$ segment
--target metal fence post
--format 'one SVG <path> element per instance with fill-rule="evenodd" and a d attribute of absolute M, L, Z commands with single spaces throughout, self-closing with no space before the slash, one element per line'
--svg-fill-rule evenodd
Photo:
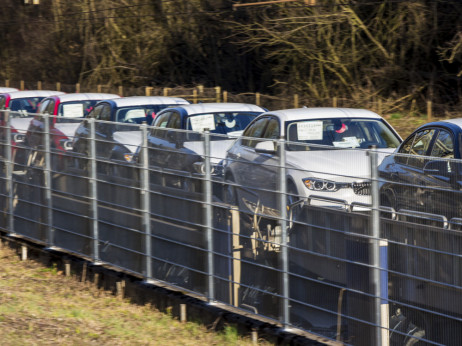
<path fill-rule="evenodd" d="M 6 188 L 8 211 L 8 234 L 11 235 L 15 234 L 14 229 L 14 206 L 13 202 L 14 200 L 13 179 L 13 167 L 12 157 L 11 124 L 11 115 L 9 110 L 6 110 L 4 114 L 5 114 L 5 124 L 6 128 L 5 147 L 5 170 Z"/>
<path fill-rule="evenodd" d="M 96 153 L 95 130 L 95 118 L 89 118 L 90 131 L 89 146 L 89 157 L 87 158 L 90 162 L 89 169 L 89 187 L 91 206 L 91 212 L 93 243 L 93 249 L 92 258 L 94 263 L 99 263 L 100 260 L 99 255 L 99 235 L 98 222 L 97 181 Z"/>
<path fill-rule="evenodd" d="M 150 210 L 150 196 L 149 169 L 148 152 L 147 129 L 145 121 L 141 126 L 142 138 L 142 144 L 140 153 L 141 165 L 140 171 L 141 197 L 141 209 L 143 214 L 142 219 L 143 230 L 145 234 L 145 280 L 148 281 L 152 278 L 152 262 L 151 233 Z"/>
<path fill-rule="evenodd" d="M 203 190 L 204 196 L 204 217 L 206 234 L 207 250 L 207 260 L 208 282 L 208 298 L 209 304 L 215 300 L 214 269 L 213 243 L 212 224 L 212 188 L 211 173 L 210 150 L 210 133 L 207 128 L 204 132 L 204 153 L 205 175 Z"/>
<path fill-rule="evenodd" d="M 46 208 L 47 242 L 48 247 L 52 247 L 54 242 L 53 216 L 52 203 L 52 191 L 51 193 L 52 185 L 51 158 L 50 131 L 50 118 L 49 114 L 44 114 L 44 175 L 45 199 L 44 203 Z"/>
<path fill-rule="evenodd" d="M 279 141 L 279 154 L 280 158 L 279 177 L 279 201 L 280 219 L 279 221 L 281 229 L 281 249 L 282 283 L 282 321 L 284 328 L 288 328 L 290 322 L 289 315 L 289 287 L 288 264 L 287 230 L 287 188 L 286 165 L 285 141 L 281 138 Z"/>
<path fill-rule="evenodd" d="M 373 313 L 373 322 L 375 326 L 374 341 L 374 345 L 381 346 L 382 344 L 382 330 L 381 301 L 380 268 L 380 209 L 378 170 L 378 155 L 375 145 L 369 151 L 371 175 L 371 197 L 372 201 L 371 222 L 371 263 L 370 287 L 372 287 L 374 296 Z"/>

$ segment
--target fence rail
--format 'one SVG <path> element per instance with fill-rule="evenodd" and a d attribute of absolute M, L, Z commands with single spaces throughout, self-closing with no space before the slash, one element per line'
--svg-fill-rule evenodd
<path fill-rule="evenodd" d="M 3 111 L 0 131 L 1 161 L 0 205 L 3 211 L 0 221 L 0 231 L 10 234 L 18 234 L 43 245 L 64 249 L 98 263 L 106 263 L 150 281 L 156 279 L 202 296 L 210 302 L 220 302 L 280 323 L 286 328 L 299 328 L 339 342 L 356 345 L 409 345 L 415 342 L 455 345 L 462 344 L 462 230 L 460 218 L 449 209 L 440 213 L 418 210 L 423 197 L 443 203 L 448 197 L 452 204 L 461 203 L 460 191 L 434 188 L 424 191 L 421 185 L 403 184 L 401 188 L 416 188 L 414 198 L 400 201 L 400 207 L 388 205 L 382 195 L 384 183 L 391 183 L 379 173 L 378 166 L 387 154 L 377 150 L 342 151 L 346 160 L 370 173 L 367 177 L 348 172 L 309 171 L 287 164 L 292 156 L 325 148 L 307 148 L 294 152 L 288 141 L 277 141 L 277 151 L 257 164 L 248 163 L 240 168 L 246 181 L 239 183 L 220 169 L 234 159 L 215 152 L 216 148 L 227 141 L 231 143 L 237 139 L 204 132 L 178 131 L 175 135 L 177 147 L 154 148 L 149 142 L 154 134 L 167 139 L 167 132 L 159 133 L 148 126 L 125 125 L 117 130 L 141 134 L 134 161 L 104 155 L 109 151 L 101 149 L 115 144 L 113 139 L 98 137 L 99 127 L 110 123 L 89 120 L 89 153 L 57 149 L 50 115 L 44 115 L 46 127 L 41 130 L 42 142 L 35 146 L 15 142 L 11 122 L 19 114 Z M 308 176 L 326 174 L 335 175 L 356 188 L 358 200 L 352 201 L 326 197 L 329 193 L 315 192 L 308 199 L 296 190 L 288 176 Z M 188 160 L 195 163 L 196 170 L 187 172 L 178 168 L 176 163 Z M 202 148 L 199 155 L 190 149 L 178 153 L 177 148 L 190 147 L 194 144 Z M 458 159 L 443 161 L 454 168 L 462 163 Z M 269 172 L 273 178 L 265 181 L 260 178 Z M 354 161 L 358 153 L 364 156 L 362 161 Z M 133 143 L 115 143 L 127 147 Z"/>
<path fill-rule="evenodd" d="M 186 98 L 193 103 L 206 102 L 242 102 L 256 104 L 271 110 L 305 107 L 323 107 L 330 106 L 334 107 L 365 108 L 382 115 L 390 115 L 394 113 L 416 114 L 417 113 L 424 114 L 429 122 L 436 117 L 460 117 L 460 105 L 450 106 L 446 104 L 435 104 L 432 100 L 428 100 L 418 105 L 415 99 L 405 97 L 398 100 L 381 98 L 376 96 L 365 96 L 355 99 L 348 97 L 335 96 L 314 99 L 295 92 L 289 92 L 279 95 L 269 95 L 258 92 L 252 92 L 230 93 L 220 86 L 212 87 L 205 87 L 201 85 L 190 87 L 154 87 L 150 86 L 132 87 L 105 85 L 101 84 L 97 85 L 65 84 L 60 82 L 52 83 L 45 83 L 41 81 L 30 82 L 23 80 L 19 81 L 5 80 L 3 84 L 7 87 L 14 87 L 20 90 L 55 90 L 70 93 L 90 92 L 107 93 L 113 93 L 123 96 L 173 96 Z"/>

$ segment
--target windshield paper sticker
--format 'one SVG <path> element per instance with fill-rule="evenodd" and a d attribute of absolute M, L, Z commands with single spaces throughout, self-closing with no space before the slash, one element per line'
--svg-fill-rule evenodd
<path fill-rule="evenodd" d="M 344 137 L 342 141 L 337 142 L 333 142 L 333 144 L 335 147 L 346 148 L 355 148 L 360 146 L 360 142 L 358 138 L 356 137 Z"/>
<path fill-rule="evenodd" d="M 201 132 L 205 130 L 203 129 L 209 129 L 210 131 L 215 130 L 215 122 L 214 115 L 212 114 L 206 114 L 204 115 L 194 116 L 189 118 L 191 125 L 192 130 L 194 131 Z"/>
<path fill-rule="evenodd" d="M 298 140 L 302 141 L 305 140 L 322 140 L 323 138 L 323 122 L 321 121 L 307 121 L 305 122 L 298 122 L 297 125 L 297 132 Z"/>
<path fill-rule="evenodd" d="M 66 117 L 75 117 L 73 118 L 83 117 L 84 115 L 83 104 L 64 104 L 63 107 L 63 116 Z"/>
<path fill-rule="evenodd" d="M 146 115 L 144 109 L 134 109 L 127 111 L 127 112 L 125 116 L 125 121 L 127 120 L 140 118 L 144 118 Z"/>

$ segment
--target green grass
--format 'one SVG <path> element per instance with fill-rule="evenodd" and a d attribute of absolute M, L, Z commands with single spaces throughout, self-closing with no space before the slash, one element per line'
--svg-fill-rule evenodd
<path fill-rule="evenodd" d="M 71 277 L 65 277 L 56 267 L 46 268 L 33 261 L 19 261 L 15 252 L 3 246 L 0 250 L 0 338 L 2 346 L 31 345 L 166 345 L 252 345 L 251 339 L 241 337 L 233 326 L 226 326 L 223 332 L 218 333 L 209 331 L 205 326 L 191 322 L 182 323 L 172 316 L 171 310 L 166 313 L 161 313 L 148 305 L 140 306 L 114 296 L 107 292 L 99 290 L 90 283 L 82 283 Z"/>

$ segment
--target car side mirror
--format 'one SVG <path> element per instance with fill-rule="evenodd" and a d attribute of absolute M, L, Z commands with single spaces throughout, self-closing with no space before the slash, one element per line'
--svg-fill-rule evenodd
<path fill-rule="evenodd" d="M 428 175 L 447 175 L 451 173 L 450 162 L 448 161 L 437 160 L 433 161 L 430 161 L 426 163 L 423 169 L 423 172 Z"/>
<path fill-rule="evenodd" d="M 267 141 L 261 141 L 257 143 L 255 147 L 255 151 L 258 153 L 275 154 L 276 154 L 276 147 L 275 142 L 270 140 L 265 140 Z"/>

